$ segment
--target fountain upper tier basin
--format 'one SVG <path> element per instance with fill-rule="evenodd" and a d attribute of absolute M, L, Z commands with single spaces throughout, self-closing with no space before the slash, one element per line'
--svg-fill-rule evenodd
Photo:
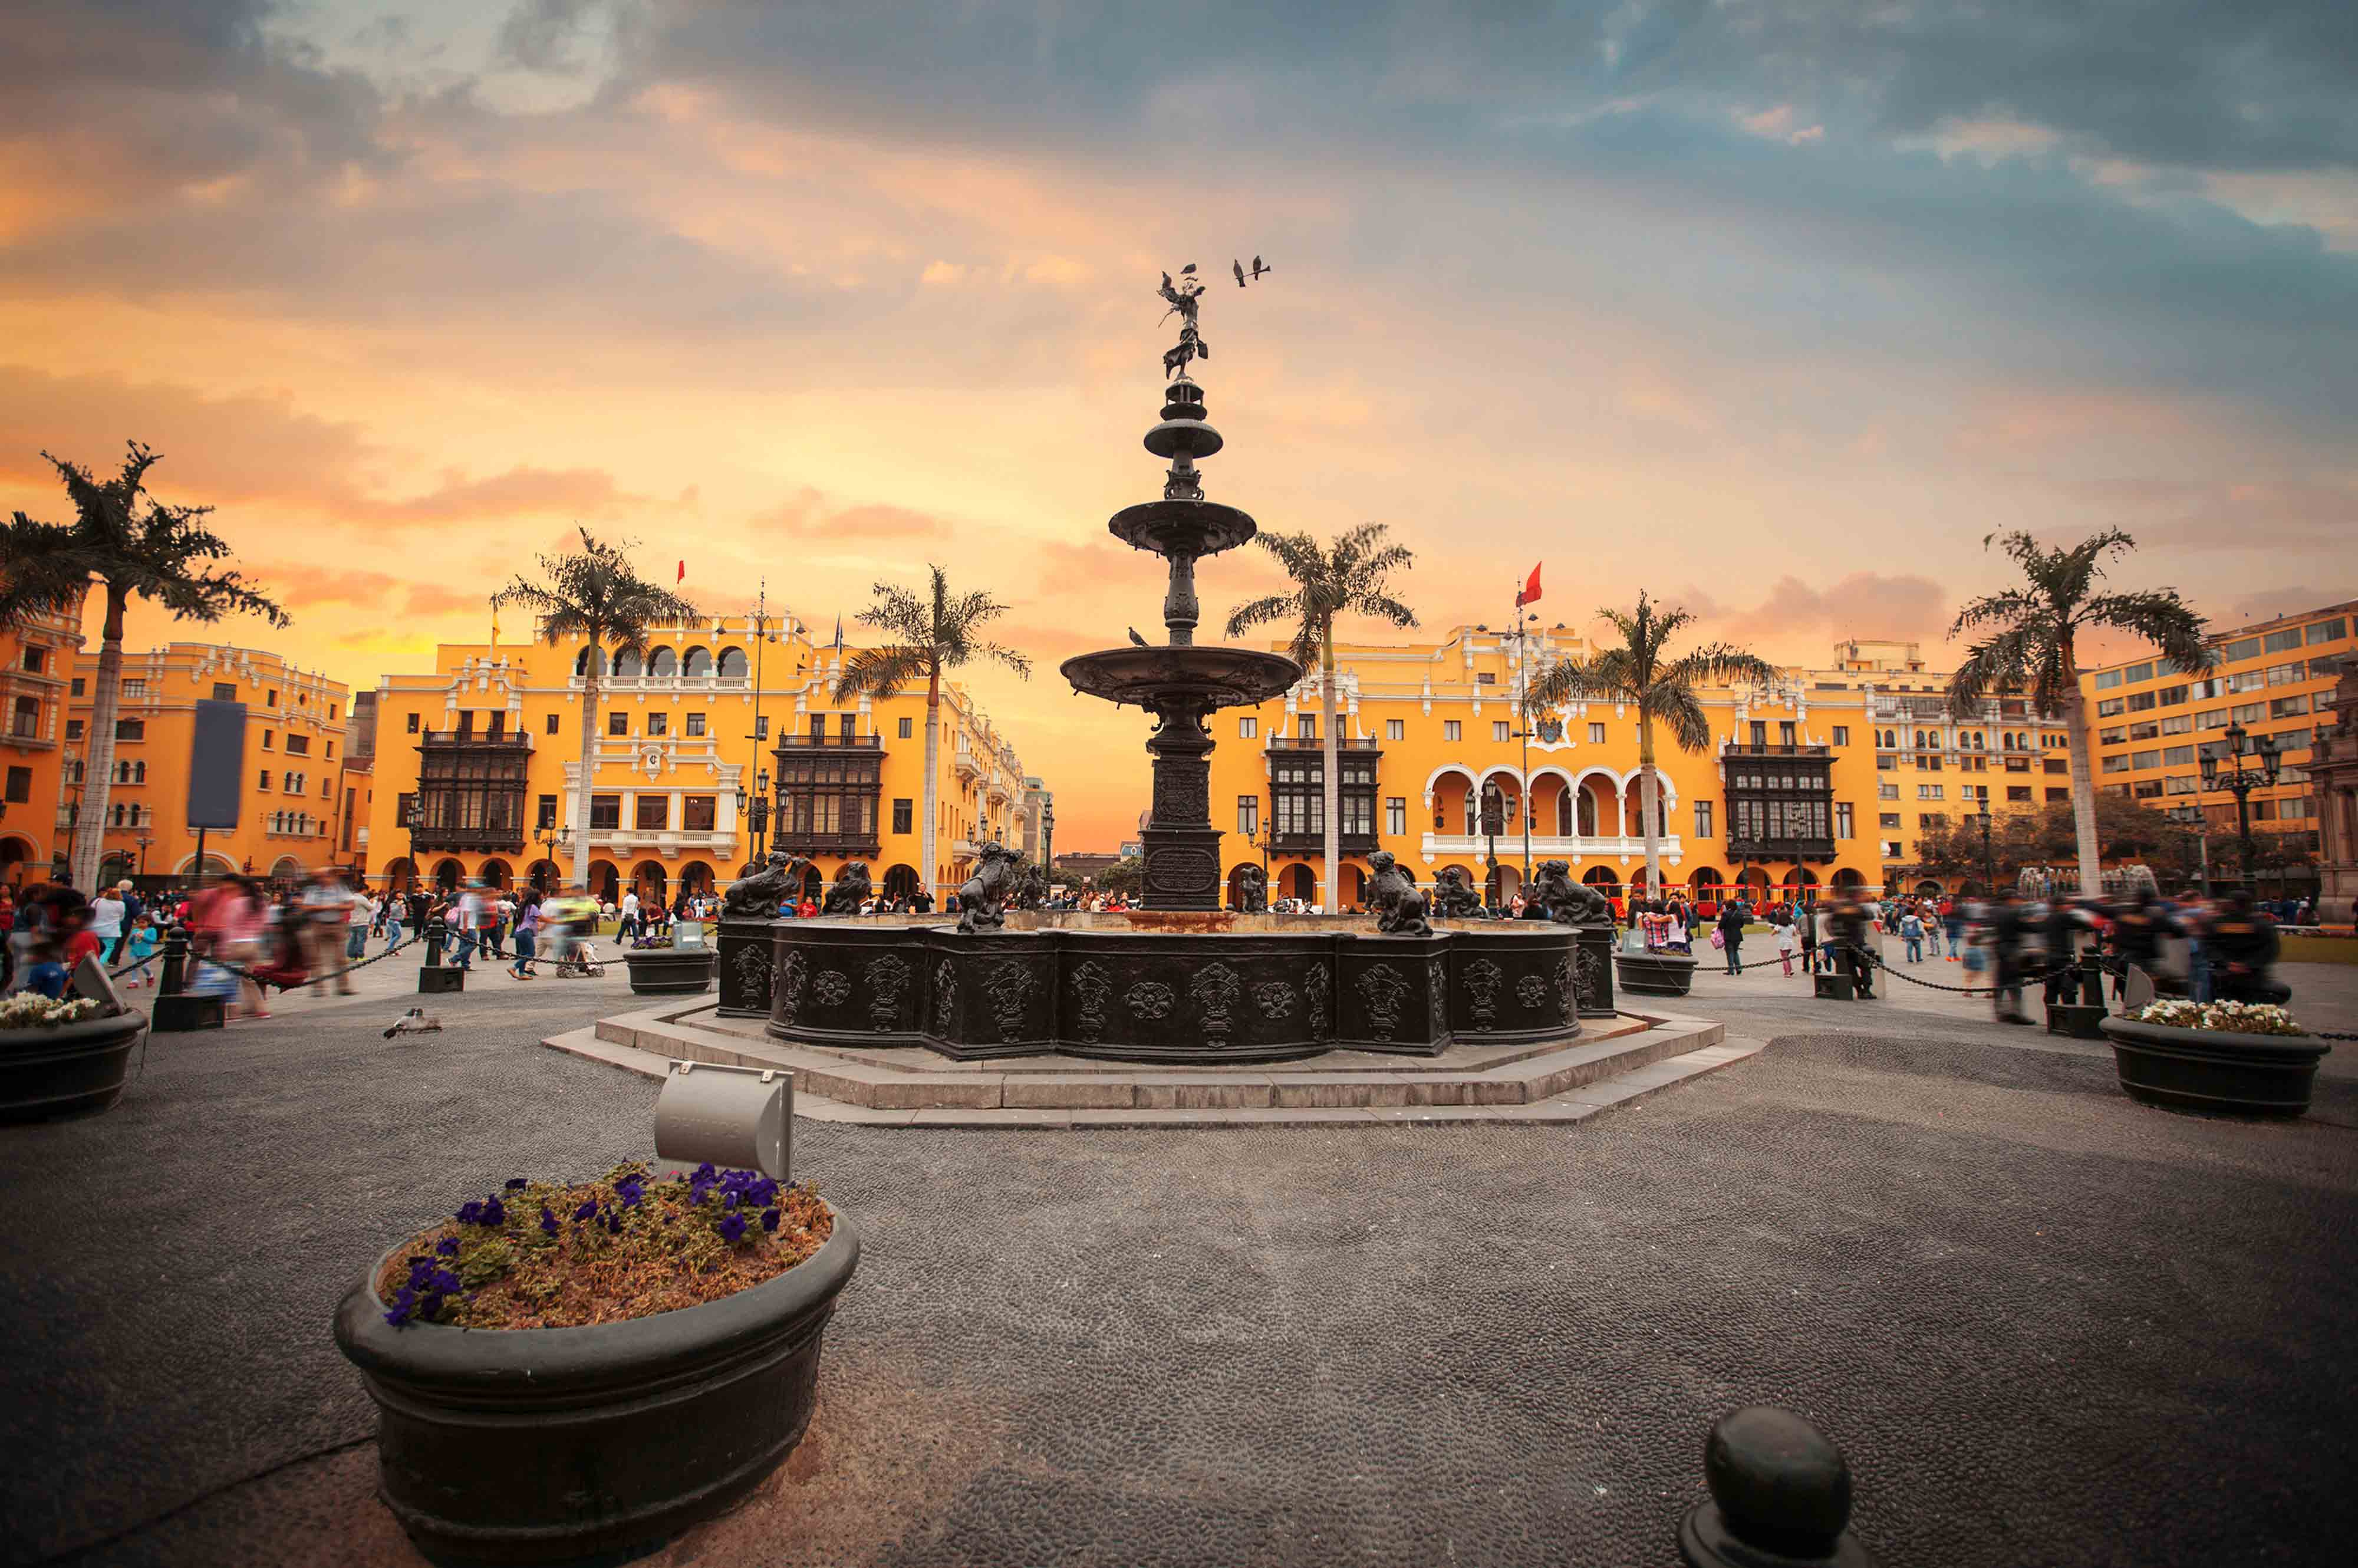
<path fill-rule="evenodd" d="M 1205 501 L 1163 499 L 1139 503 L 1118 512 L 1109 522 L 1109 531 L 1130 545 L 1163 556 L 1193 558 L 1224 552 L 1249 542 L 1258 531 L 1254 519 L 1238 508 Z"/>
<path fill-rule="evenodd" d="M 1076 691 L 1116 703 L 1158 709 L 1175 702 L 1208 709 L 1258 705 L 1282 694 L 1302 679 L 1302 670 L 1292 659 L 1274 653 L 1220 645 L 1179 644 L 1121 647 L 1079 655 L 1063 662 L 1059 671 Z"/>

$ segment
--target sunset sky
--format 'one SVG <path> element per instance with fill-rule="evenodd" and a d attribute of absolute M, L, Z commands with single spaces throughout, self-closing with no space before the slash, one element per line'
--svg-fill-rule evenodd
<path fill-rule="evenodd" d="M 1143 720 L 1068 695 L 1054 664 L 1156 622 L 1159 564 L 1108 539 L 1107 515 L 1160 491 L 1140 440 L 1160 405 L 1159 269 L 1211 268 L 1202 383 L 1229 449 L 1206 465 L 1208 492 L 1285 530 L 1384 521 L 1420 557 L 1401 589 L 1431 629 L 1498 617 L 1533 560 L 1547 561 L 1545 610 L 1577 625 L 1643 587 L 1708 613 L 1705 631 L 1798 660 L 1846 635 L 1942 639 L 1959 599 L 2006 581 L 1985 533 L 2130 527 L 2145 547 L 2127 573 L 2234 621 L 2358 595 L 2358 36 L 2344 0 L 1998 0 L 1975 5 L 1799 0 L 1412 5 L 800 4 L 503 0 L 33 0 L 8 6 L 0 68 L 0 510 L 64 515 L 42 449 L 109 469 L 131 436 L 159 449 L 158 492 L 217 505 L 219 525 L 297 622 L 182 633 L 274 647 L 360 687 L 486 631 L 485 596 L 574 524 L 639 542 L 642 562 L 718 612 L 750 609 L 756 581 L 823 630 L 930 559 L 1012 603 L 1004 635 L 1041 663 L 1031 683 L 983 670 L 972 683 L 1057 800 L 1061 848 L 1109 848 L 1144 802 Z M 1255 551 L 1203 568 L 1206 622 L 1273 580 Z M 1276 270 L 1239 293 L 1227 264 L 1259 252 Z M 146 614 L 135 647 L 174 634 Z"/>

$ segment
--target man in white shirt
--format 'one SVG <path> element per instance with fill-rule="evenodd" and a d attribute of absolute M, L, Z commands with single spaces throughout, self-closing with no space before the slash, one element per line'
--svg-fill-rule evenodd
<path fill-rule="evenodd" d="M 634 887 L 623 893 L 621 905 L 621 918 L 617 933 L 617 945 L 625 944 L 641 930 L 639 898 Z"/>
<path fill-rule="evenodd" d="M 451 926 L 455 943 L 454 968 L 463 970 L 471 969 L 471 958 L 481 933 L 483 902 L 477 888 L 471 884 L 462 889 L 451 905 L 451 912 L 446 923 Z"/>
<path fill-rule="evenodd" d="M 315 872 L 301 899 L 304 914 L 302 932 L 311 979 L 310 989 L 314 994 L 324 994 L 326 975 L 335 971 L 340 994 L 353 994 L 353 987 L 344 968 L 347 925 L 351 916 L 352 897 L 335 871 L 324 868 Z"/>

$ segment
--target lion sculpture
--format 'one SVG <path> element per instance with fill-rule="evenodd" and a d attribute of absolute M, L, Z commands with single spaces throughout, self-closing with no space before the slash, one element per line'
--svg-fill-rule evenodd
<path fill-rule="evenodd" d="M 1046 877 L 1043 868 L 1019 854 L 1015 857 L 1018 868 L 1015 890 L 1011 902 L 1018 910 L 1037 911 L 1044 907 L 1048 894 Z"/>
<path fill-rule="evenodd" d="M 1397 866 L 1395 856 L 1380 850 L 1369 856 L 1370 875 L 1367 899 L 1377 914 L 1379 931 L 1386 935 L 1429 935 L 1433 932 L 1427 919 L 1427 900 L 1410 876 Z"/>
<path fill-rule="evenodd" d="M 1438 872 L 1432 900 L 1433 914 L 1446 919 L 1481 919 L 1485 913 L 1479 894 L 1475 891 L 1466 873 L 1461 868 L 1448 867 Z"/>
<path fill-rule="evenodd" d="M 769 920 L 776 916 L 781 904 L 792 891 L 798 891 L 806 861 L 780 850 L 770 852 L 765 869 L 741 876 L 729 886 L 723 897 L 723 918 Z"/>
<path fill-rule="evenodd" d="M 874 895 L 869 867 L 865 862 L 856 860 L 846 863 L 827 893 L 820 913 L 826 915 L 856 915 L 860 913 L 861 904 Z"/>
<path fill-rule="evenodd" d="M 1612 925 L 1613 916 L 1610 903 L 1589 885 L 1573 881 L 1567 860 L 1551 860 L 1541 863 L 1525 906 L 1524 918 L 1547 920 L 1569 925 Z"/>
<path fill-rule="evenodd" d="M 963 934 L 1004 927 L 1004 906 L 1016 889 L 1018 857 L 995 840 L 981 847 L 979 870 L 958 890 L 960 916 L 957 929 Z"/>

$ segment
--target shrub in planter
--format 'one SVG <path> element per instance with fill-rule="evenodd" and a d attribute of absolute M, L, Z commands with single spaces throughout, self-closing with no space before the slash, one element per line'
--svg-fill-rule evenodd
<path fill-rule="evenodd" d="M 773 1469 L 802 1436 L 813 1408 L 821 1333 L 857 1262 L 858 1240 L 849 1222 L 806 1186 L 710 1166 L 665 1177 L 631 1162 L 594 1182 L 567 1185 L 517 1179 L 384 1254 L 347 1296 L 336 1314 L 336 1338 L 380 1407 L 380 1494 L 422 1549 L 449 1557 L 501 1562 L 554 1561 L 647 1542 L 727 1508 Z"/>
<path fill-rule="evenodd" d="M 111 1108 L 123 1093 L 131 1054 L 148 1026 L 146 1014 L 126 1008 L 110 1012 L 104 1003 L 88 998 L 52 999 L 27 992 L 0 1002 L 0 1122 L 16 1122 L 93 1113 Z"/>
<path fill-rule="evenodd" d="M 2283 1006 L 2223 1001 L 2198 1004 L 2180 998 L 2154 1001 L 2126 1016 L 2104 1018 L 2100 1026 L 2114 1045 L 2119 1080 L 2125 1092 L 2140 1101 L 2180 1111 L 2265 1116 L 2299 1116 L 2307 1110 L 2318 1063 L 2331 1047 L 2302 1030 Z"/>

